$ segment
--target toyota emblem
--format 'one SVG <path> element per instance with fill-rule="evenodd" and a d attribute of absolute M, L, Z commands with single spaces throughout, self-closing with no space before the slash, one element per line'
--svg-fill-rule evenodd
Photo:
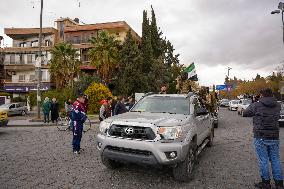
<path fill-rule="evenodd" d="M 127 135 L 130 135 L 134 134 L 134 128 L 132 127 L 128 127 L 124 129 L 124 130 Z"/>

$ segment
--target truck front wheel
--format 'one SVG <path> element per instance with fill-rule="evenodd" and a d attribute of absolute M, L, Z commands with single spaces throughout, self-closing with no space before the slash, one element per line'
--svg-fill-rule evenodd
<path fill-rule="evenodd" d="M 173 168 L 173 172 L 174 178 L 178 181 L 183 181 L 181 182 L 189 181 L 193 179 L 193 171 L 196 158 L 196 145 L 192 142 L 191 141 L 190 145 L 186 158 L 183 162 L 177 164 L 176 167 Z"/>

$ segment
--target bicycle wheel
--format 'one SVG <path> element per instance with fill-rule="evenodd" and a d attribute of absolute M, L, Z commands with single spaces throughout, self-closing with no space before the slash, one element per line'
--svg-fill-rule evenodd
<path fill-rule="evenodd" d="M 84 122 L 83 127 L 83 132 L 86 132 L 90 130 L 91 128 L 91 122 L 89 118 L 86 118 L 88 119 Z"/>
<path fill-rule="evenodd" d="M 59 117 L 57 123 L 57 127 L 59 131 L 66 131 L 69 127 L 70 122 L 68 117 L 63 117 L 65 118 Z"/>

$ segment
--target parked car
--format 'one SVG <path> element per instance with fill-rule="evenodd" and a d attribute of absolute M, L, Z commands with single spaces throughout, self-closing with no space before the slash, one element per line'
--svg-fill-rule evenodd
<path fill-rule="evenodd" d="M 238 104 L 237 107 L 237 111 L 238 115 L 242 115 L 243 117 L 243 112 L 252 102 L 252 100 L 250 99 L 241 99 Z"/>
<path fill-rule="evenodd" d="M 26 115 L 28 111 L 27 107 L 22 105 L 21 103 L 7 103 L 9 104 L 4 104 L 0 106 L 0 111 L 2 112 L 4 112 L 2 111 L 7 112 L 8 116 L 15 115 Z"/>
<path fill-rule="evenodd" d="M 279 122 L 279 127 L 284 127 L 284 103 L 280 101 L 279 102 L 281 105 L 280 117 Z"/>
<path fill-rule="evenodd" d="M 99 133 L 97 136 L 97 147 L 100 152 L 102 163 L 107 167 L 111 169 L 121 166 L 125 163 L 132 163 L 156 166 L 161 165 L 171 166 L 173 170 L 174 179 L 181 181 L 186 181 L 191 180 L 193 173 L 193 168 L 198 155 L 205 146 L 212 146 L 214 136 L 213 119 L 207 110 L 201 106 L 197 95 L 191 93 L 187 95 L 179 94 L 152 94 L 144 97 L 136 103 L 130 112 L 111 117 L 101 122 L 99 128 Z"/>
<path fill-rule="evenodd" d="M 230 100 L 226 99 L 221 99 L 219 103 L 219 106 L 222 107 L 228 107 L 229 105 Z"/>
<path fill-rule="evenodd" d="M 0 127 L 2 127 L 7 126 L 8 122 L 8 117 L 7 112 L 4 111 L 0 111 Z"/>
<path fill-rule="evenodd" d="M 231 100 L 229 103 L 228 109 L 231 111 L 236 110 L 237 110 L 238 106 L 238 104 L 240 100 Z"/>

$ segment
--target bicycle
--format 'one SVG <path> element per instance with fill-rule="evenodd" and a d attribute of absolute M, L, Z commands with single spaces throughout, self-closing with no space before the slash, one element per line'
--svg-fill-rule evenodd
<path fill-rule="evenodd" d="M 63 131 L 72 130 L 71 126 L 70 125 L 70 118 L 68 117 L 59 117 L 57 123 L 57 128 L 59 131 Z"/>
<path fill-rule="evenodd" d="M 60 131 L 65 131 L 70 130 L 71 132 L 72 128 L 70 124 L 71 121 L 69 117 L 59 117 L 58 120 L 57 125 L 57 129 Z M 87 118 L 83 125 L 83 132 L 86 132 L 90 130 L 92 125 L 90 120 L 91 119 Z"/>

